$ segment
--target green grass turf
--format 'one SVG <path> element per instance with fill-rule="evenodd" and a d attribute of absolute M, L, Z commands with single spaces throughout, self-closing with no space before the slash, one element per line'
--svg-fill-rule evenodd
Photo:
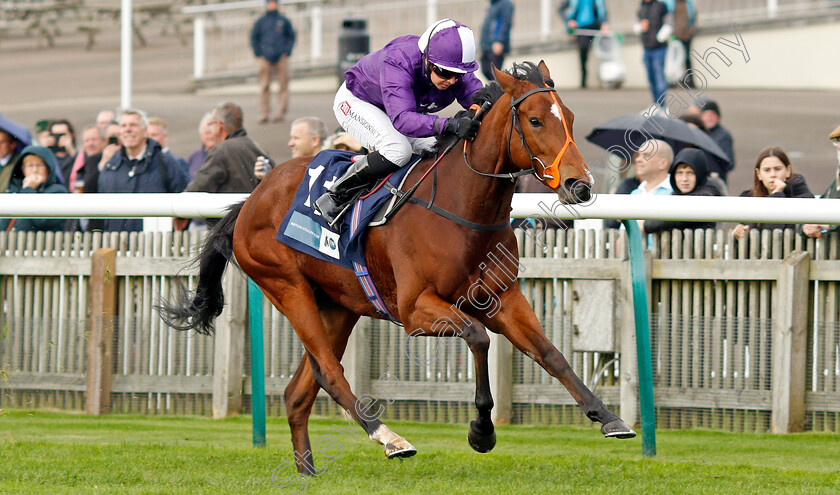
<path fill-rule="evenodd" d="M 840 493 L 840 435 L 809 433 L 783 436 L 703 431 L 661 431 L 657 433 L 657 458 L 642 458 L 640 440 L 604 439 L 597 428 L 525 426 L 497 427 L 498 446 L 489 454 L 474 453 L 466 442 L 467 425 L 392 422 L 388 425 L 415 445 L 419 454 L 406 460 L 386 460 L 380 447 L 361 434 L 353 439 L 330 428 L 348 429 L 344 418 L 318 418 L 311 425 L 312 440 L 331 435 L 336 439 L 323 453 L 335 456 L 321 476 L 308 478 L 305 493 L 427 493 L 431 494 L 608 493 L 646 494 L 699 493 L 717 494 L 790 493 Z M 276 471 L 277 482 L 293 476 L 291 448 L 287 423 L 281 419 L 268 420 L 268 449 L 252 448 L 250 416 L 215 421 L 204 417 L 162 417 L 115 415 L 96 417 L 39 411 L 0 411 L 0 493 L 53 494 L 137 493 L 294 494 L 304 487 L 295 479 L 284 489 L 272 484 L 272 472 L 285 462 L 290 466 Z"/>

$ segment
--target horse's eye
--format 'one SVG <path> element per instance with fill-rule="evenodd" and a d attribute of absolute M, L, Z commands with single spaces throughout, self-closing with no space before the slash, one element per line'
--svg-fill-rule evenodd
<path fill-rule="evenodd" d="M 540 127 L 542 126 L 542 122 L 537 118 L 536 117 L 532 117 L 529 119 L 529 123 L 534 127 Z"/>

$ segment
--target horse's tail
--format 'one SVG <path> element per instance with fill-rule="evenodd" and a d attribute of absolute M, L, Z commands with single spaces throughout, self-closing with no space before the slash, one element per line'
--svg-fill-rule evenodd
<path fill-rule="evenodd" d="M 229 208 L 229 213 L 215 225 L 205 242 L 198 257 L 192 261 L 199 264 L 198 285 L 195 292 L 189 291 L 181 281 L 171 302 L 161 300 L 156 309 L 165 323 L 171 327 L 180 330 L 195 329 L 199 334 L 210 335 L 214 332 L 213 320 L 221 314 L 224 306 L 224 296 L 222 286 L 222 277 L 227 264 L 233 258 L 233 234 L 236 221 L 245 201 Z"/>

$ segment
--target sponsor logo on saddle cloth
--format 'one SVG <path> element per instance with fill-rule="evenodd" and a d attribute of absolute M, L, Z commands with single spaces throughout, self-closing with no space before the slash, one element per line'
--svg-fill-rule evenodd
<path fill-rule="evenodd" d="M 364 255 L 362 245 L 366 227 L 381 206 L 392 197 L 387 188 L 382 187 L 364 199 L 343 217 L 341 235 L 332 230 L 314 208 L 314 201 L 323 194 L 348 168 L 355 153 L 337 150 L 326 150 L 321 152 L 311 160 L 303 180 L 296 193 L 291 206 L 279 228 L 275 239 L 297 250 L 323 260 L 332 262 L 352 270 L 354 262 L 365 266 Z M 397 187 L 410 167 L 406 166 L 391 176 L 390 182 Z"/>

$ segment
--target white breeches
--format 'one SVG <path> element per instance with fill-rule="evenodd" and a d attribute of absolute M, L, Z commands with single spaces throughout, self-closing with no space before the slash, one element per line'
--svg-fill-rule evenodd
<path fill-rule="evenodd" d="M 371 151 L 378 151 L 381 156 L 398 166 L 402 167 L 409 161 L 411 154 L 433 149 L 436 141 L 436 137 L 416 138 L 406 137 L 396 130 L 386 113 L 376 106 L 356 97 L 342 84 L 336 94 L 333 107 L 334 113 L 340 125 L 363 146 Z"/>

